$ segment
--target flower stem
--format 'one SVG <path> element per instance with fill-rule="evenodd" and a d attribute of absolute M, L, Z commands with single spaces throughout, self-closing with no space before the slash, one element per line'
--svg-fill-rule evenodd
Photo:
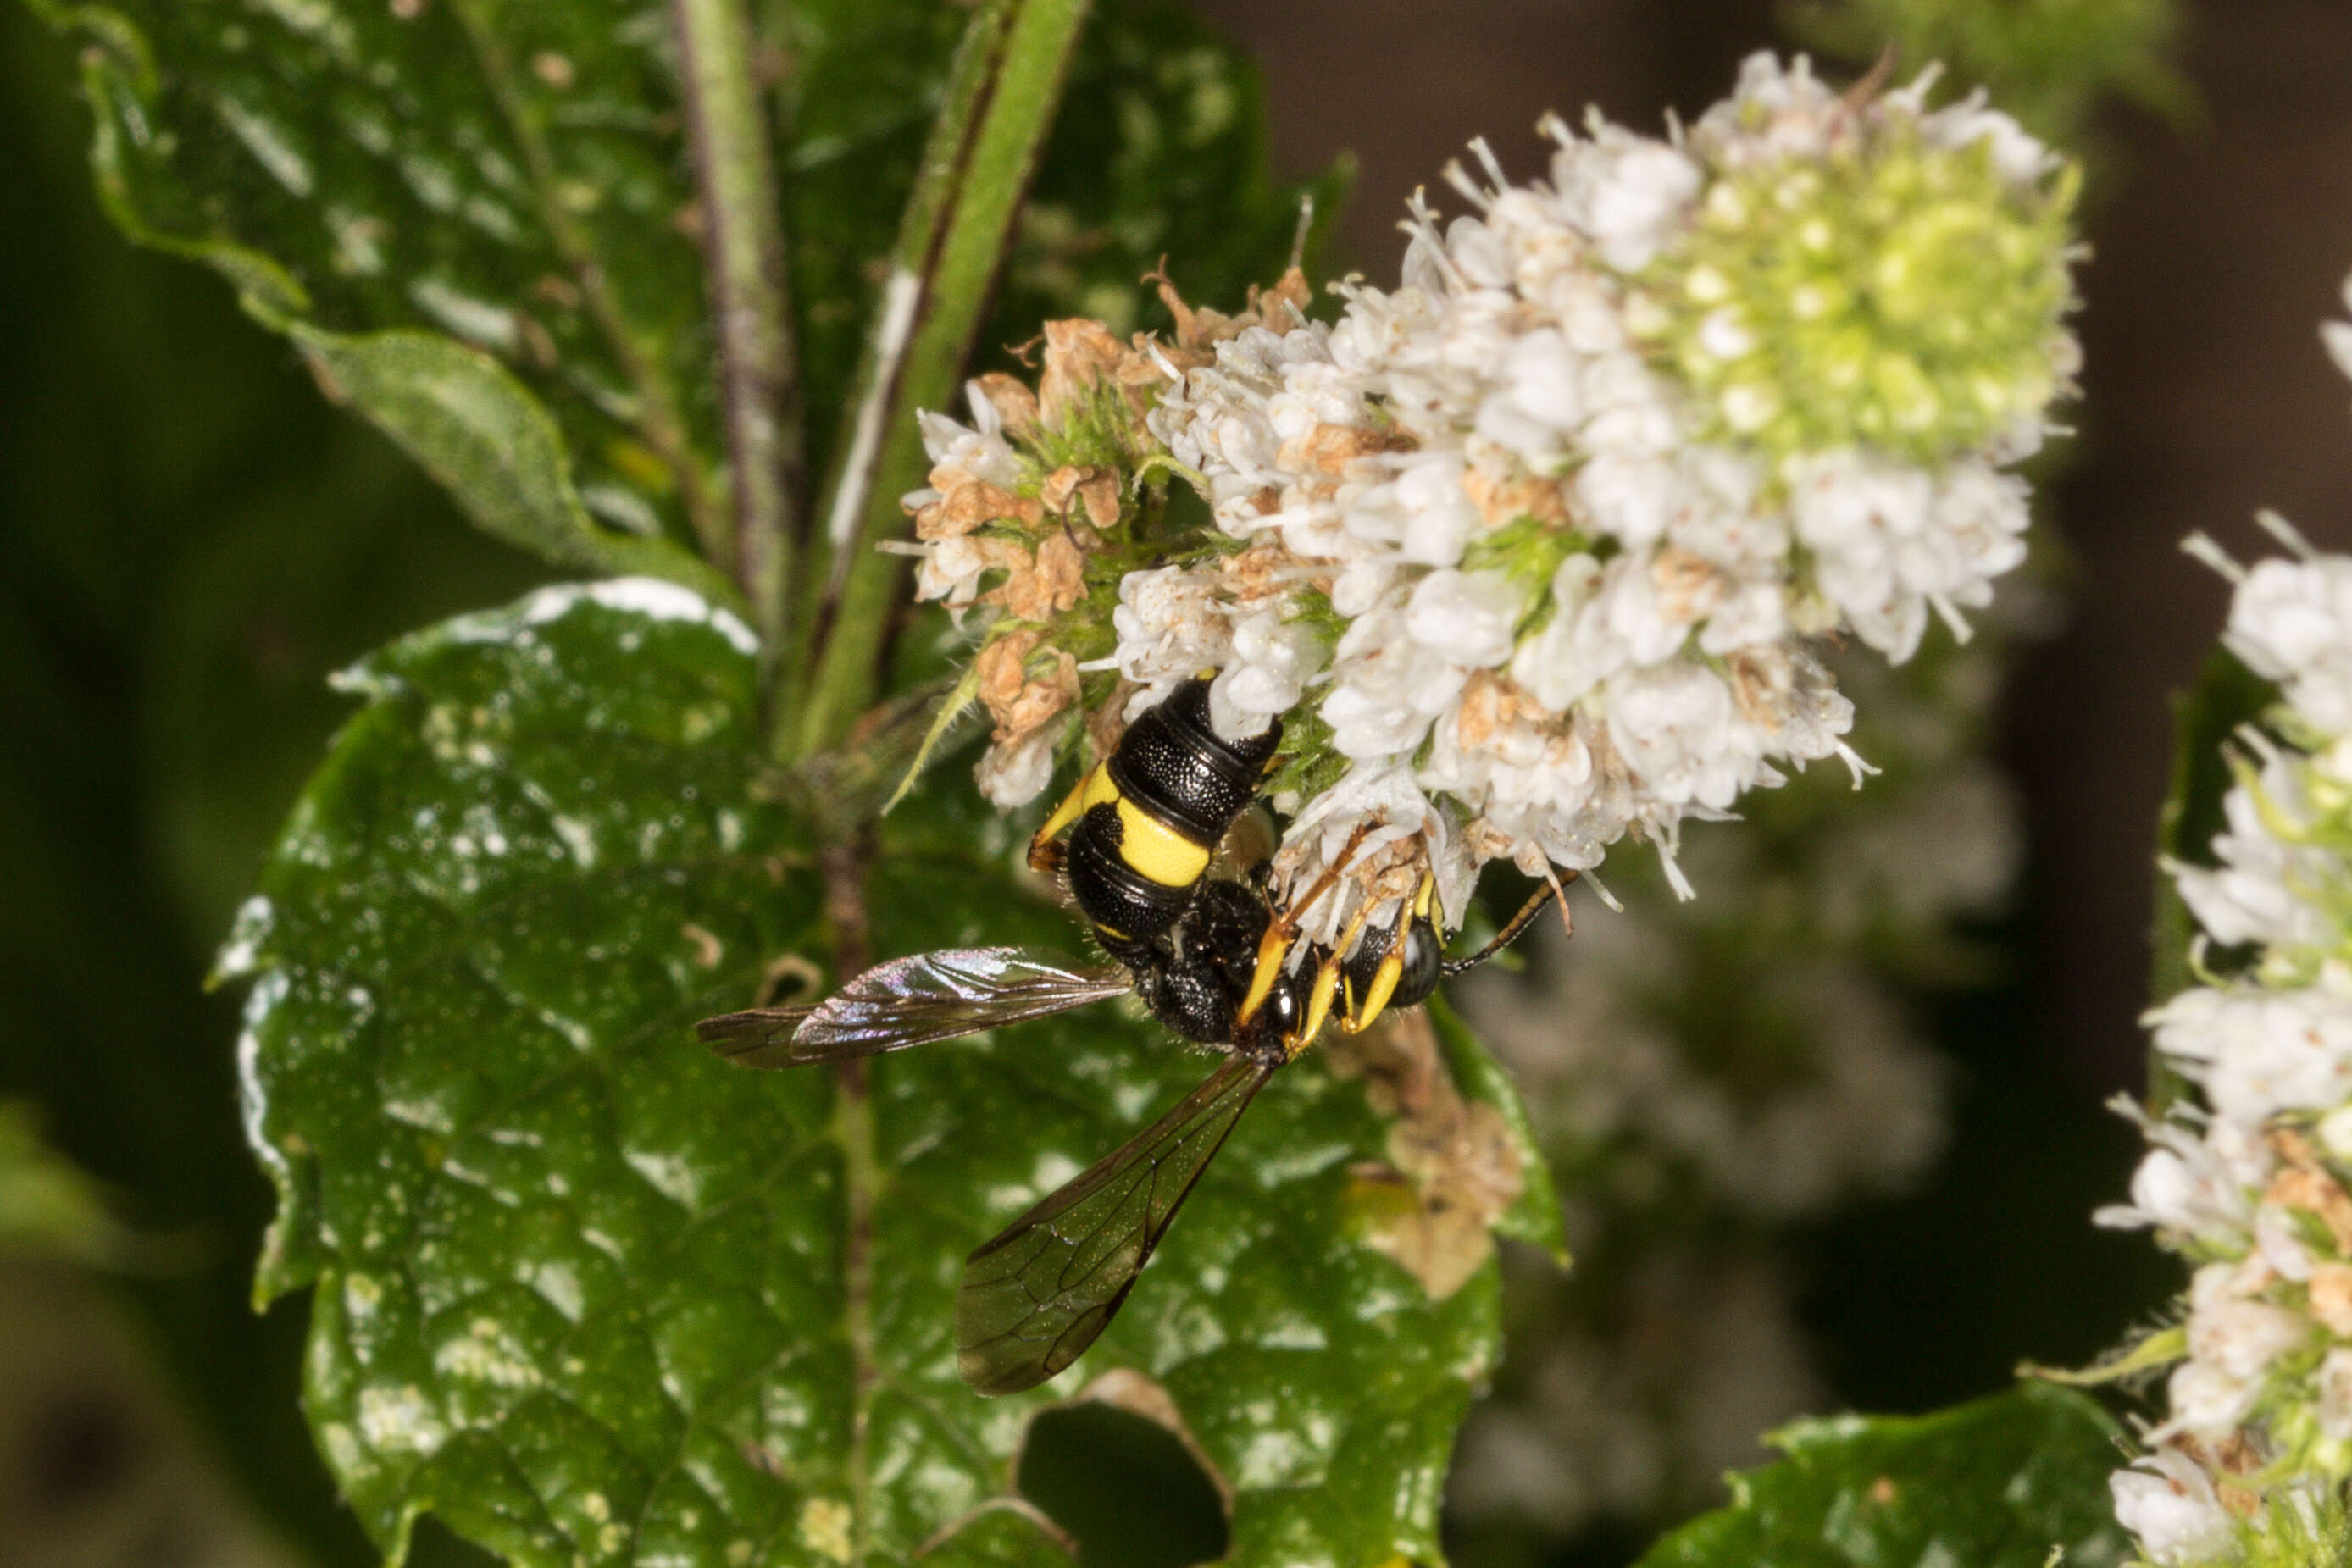
<path fill-rule="evenodd" d="M 789 589 L 804 479 L 804 416 L 795 365 L 785 244 L 769 132 L 752 66 L 753 35 L 743 0 L 671 0 L 686 115 L 707 233 L 705 249 L 712 319 L 719 346 L 735 515 L 730 570 L 752 604 L 770 668 L 779 667 L 788 629 Z"/>
<path fill-rule="evenodd" d="M 808 574 L 800 622 L 803 646 L 795 727 L 778 737 L 779 749 L 797 760 L 835 743 L 874 698 L 898 584 L 898 562 L 872 547 L 901 527 L 898 497 L 921 480 L 925 455 L 912 413 L 950 402 L 1054 110 L 1087 8 L 1087 0 L 991 0 L 968 27 L 905 214 L 881 302 L 845 418 L 845 448 L 831 475 L 824 507 L 826 570 Z"/>
<path fill-rule="evenodd" d="M 844 1325 L 852 1360 L 852 1414 L 845 1464 L 852 1503 L 852 1564 L 863 1562 L 870 1537 L 872 1405 L 880 1379 L 874 1334 L 874 1207 L 880 1177 L 876 1151 L 874 1115 L 866 1061 L 851 1058 L 835 1065 L 835 1102 L 832 1133 L 842 1152 L 846 1224 L 844 1244 Z M 870 959 L 866 875 L 867 846 L 840 842 L 822 851 L 821 864 L 835 973 L 842 980 L 864 971 Z"/>

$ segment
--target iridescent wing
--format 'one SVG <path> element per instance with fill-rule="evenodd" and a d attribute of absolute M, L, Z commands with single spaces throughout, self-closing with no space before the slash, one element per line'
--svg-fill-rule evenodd
<path fill-rule="evenodd" d="M 1120 995 L 1132 988 L 1128 972 L 1118 967 L 1078 967 L 1065 956 L 1041 949 L 995 947 L 942 950 L 903 957 L 869 968 L 817 1006 L 751 1010 L 707 1019 L 697 1026 L 698 1036 L 724 1056 L 746 1066 L 777 1068 L 866 1057 L 1031 1019 Z"/>
<path fill-rule="evenodd" d="M 984 1396 L 1025 1390 L 1062 1372 L 1091 1344 L 1116 1313 L 1192 1186 L 1278 1062 L 1234 1055 L 1158 1122 L 1032 1208 L 967 1260 L 953 1311 L 959 1369 L 964 1382 Z"/>
<path fill-rule="evenodd" d="M 697 1036 L 719 1056 L 744 1067 L 776 1069 L 798 1064 L 791 1053 L 793 1035 L 803 1021 L 815 1010 L 814 1003 L 750 1009 L 703 1019 L 696 1024 Z"/>

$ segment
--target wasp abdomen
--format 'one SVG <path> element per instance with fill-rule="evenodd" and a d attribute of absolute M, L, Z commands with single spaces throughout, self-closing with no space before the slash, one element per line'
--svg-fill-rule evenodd
<path fill-rule="evenodd" d="M 1094 805 L 1080 817 L 1070 836 L 1066 870 L 1071 894 L 1087 918 L 1108 940 L 1117 957 L 1118 941 L 1143 942 L 1167 932 L 1190 904 L 1208 853 L 1199 851 L 1198 866 L 1188 875 L 1173 880 L 1163 874 L 1181 868 L 1171 864 L 1171 846 L 1147 831 L 1137 832 L 1138 844 L 1129 844 L 1129 830 L 1139 814 L 1133 804 L 1122 799 Z"/>
<path fill-rule="evenodd" d="M 1071 894 L 1115 956 L 1168 932 L 1190 906 L 1217 845 L 1234 818 L 1250 804 L 1282 734 L 1278 723 L 1249 740 L 1230 743 L 1216 735 L 1209 721 L 1207 678 L 1184 682 L 1166 701 L 1139 716 L 1109 758 L 1077 788 L 1065 810 L 1075 810 L 1063 863 Z"/>
<path fill-rule="evenodd" d="M 1217 735 L 1209 719 L 1209 680 L 1197 678 L 1184 683 L 1163 702 L 1139 715 L 1108 761 L 1108 777 L 1123 796 L 1195 841 L 1213 848 L 1234 821 L 1255 798 L 1268 761 L 1280 745 L 1282 729 L 1276 720 L 1259 736 L 1233 743 Z"/>

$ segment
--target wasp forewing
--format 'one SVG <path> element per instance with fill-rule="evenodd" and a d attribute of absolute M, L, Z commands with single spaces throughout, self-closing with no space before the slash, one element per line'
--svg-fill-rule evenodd
<path fill-rule="evenodd" d="M 1135 986 L 1122 967 L 1085 968 L 1045 947 L 950 947 L 942 952 L 924 952 L 875 966 L 815 1006 L 773 1006 L 703 1019 L 693 1030 L 704 1043 L 742 1067 L 806 1067 L 811 1062 L 835 1062 L 992 1030 L 1126 994 Z"/>
<path fill-rule="evenodd" d="M 1082 966 L 1051 950 L 1003 946 L 929 952 L 896 959 L 868 969 L 817 1006 L 757 1009 L 707 1019 L 698 1025 L 698 1035 L 722 1055 L 745 1066 L 782 1068 L 867 1057 L 1046 1016 L 1126 993 L 1133 985 L 1125 968 Z"/>
<path fill-rule="evenodd" d="M 1150 1127 L 1047 1197 L 969 1257 L 959 1289 L 953 1315 L 960 1375 L 982 1395 L 1002 1395 L 1027 1389 L 1062 1372 L 1092 1343 L 1118 1310 L 1197 1179 L 1279 1061 L 1236 1055 Z"/>
<path fill-rule="evenodd" d="M 751 1009 L 703 1019 L 696 1023 L 697 1037 L 721 1057 L 743 1067 L 778 1069 L 801 1064 L 803 1060 L 792 1054 L 793 1037 L 799 1025 L 815 1010 L 814 1003 Z"/>

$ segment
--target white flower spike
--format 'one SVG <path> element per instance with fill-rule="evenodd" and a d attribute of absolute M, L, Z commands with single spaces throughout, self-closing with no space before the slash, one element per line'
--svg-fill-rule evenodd
<path fill-rule="evenodd" d="M 2148 1454 L 2113 1480 L 2117 1515 L 2158 1568 L 2236 1562 L 2257 1538 L 2303 1539 L 2313 1498 L 2334 1498 L 2352 1474 L 2352 1196 L 2344 1175 L 2352 1151 L 2352 559 L 2319 552 L 2282 519 L 2264 517 L 2264 527 L 2294 554 L 2241 566 L 2200 535 L 2186 547 L 2231 580 L 2234 591 L 2224 643 L 2255 673 L 2277 684 L 2284 702 L 2256 728 L 2240 731 L 2212 867 L 2168 862 L 2165 868 L 2201 928 L 2206 959 L 2226 950 L 2229 961 L 2147 1015 L 2157 1050 L 2198 1092 L 2177 1099 L 2159 1118 L 2127 1105 L 2151 1144 L 2131 1184 L 2131 1202 L 2099 1211 L 2102 1225 L 2154 1228 L 2164 1245 L 2197 1264 L 2181 1328 L 2148 1343 L 2180 1355 L 2166 1385 L 2168 1416 L 2147 1431 Z"/>
<path fill-rule="evenodd" d="M 1547 181 L 1511 185 L 1482 142 L 1446 178 L 1475 211 L 1447 222 L 1416 194 L 1399 287 L 1343 282 L 1339 319 L 1312 321 L 1297 273 L 1234 318 L 1190 308 L 1167 290 L 1175 338 L 1122 345 L 1091 323 L 1054 323 L 1041 389 L 976 387 L 973 428 L 930 422 L 931 486 L 907 498 L 927 546 L 924 593 L 998 611 L 991 635 L 1032 638 L 989 702 L 999 729 L 982 778 L 1000 804 L 1047 783 L 1034 761 L 1041 727 L 1075 747 L 1076 707 L 1129 718 L 1201 668 L 1218 668 L 1212 720 L 1234 738 L 1286 725 L 1273 804 L 1293 821 L 1275 871 L 1287 888 L 1317 878 L 1347 836 L 1320 830 L 1381 800 L 1395 813 L 1314 915 L 1318 941 L 1415 885 L 1409 866 L 1437 870 L 1456 921 L 1479 862 L 1507 858 L 1532 875 L 1591 871 L 1629 832 L 1657 845 L 1678 892 L 1691 891 L 1675 857 L 1685 820 L 1729 816 L 1746 793 L 1829 758 L 1867 770 L 1845 742 L 1853 712 L 1817 657 L 1816 640 L 1843 632 L 1900 663 L 1939 617 L 1957 632 L 2025 552 L 2026 487 L 2002 469 L 2041 444 L 2049 402 L 2071 383 L 2071 169 L 1979 99 L 1931 110 L 1927 82 L 1868 99 L 1843 97 L 1795 63 L 1755 56 L 1732 97 L 1668 140 L 1546 119 L 1555 147 Z M 1207 502 L 1208 524 L 1187 536 L 1157 529 L 1112 591 L 1087 596 L 1087 571 L 1119 547 L 1120 527 L 1071 505 L 1101 469 L 1156 522 L 1157 486 L 1180 475 Z M 1055 648 L 1073 650 L 1085 680 L 1076 704 L 1048 701 Z"/>

